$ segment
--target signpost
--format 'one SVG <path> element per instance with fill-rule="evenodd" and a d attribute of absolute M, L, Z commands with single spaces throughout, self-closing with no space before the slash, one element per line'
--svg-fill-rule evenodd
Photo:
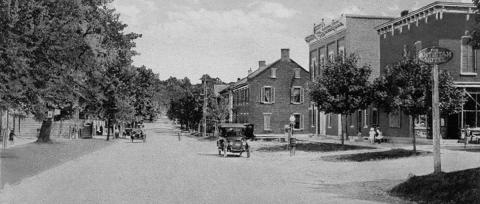
<path fill-rule="evenodd" d="M 432 116 L 433 122 L 432 126 L 433 140 L 434 166 L 434 173 L 440 173 L 441 171 L 440 141 L 440 121 L 439 98 L 439 76 L 438 65 L 441 64 L 446 63 L 452 59 L 453 53 L 449 50 L 445 48 L 437 47 L 429 47 L 431 48 L 426 48 L 419 51 L 418 56 L 419 60 L 431 65 L 433 65 L 433 69 L 432 73 L 433 77 L 432 103 Z"/>

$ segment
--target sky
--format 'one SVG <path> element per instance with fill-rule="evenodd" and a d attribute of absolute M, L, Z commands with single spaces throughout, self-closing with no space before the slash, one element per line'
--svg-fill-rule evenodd
<path fill-rule="evenodd" d="M 139 33 L 144 36 L 136 41 L 137 45 L 136 50 L 141 54 L 134 57 L 134 65 L 140 66 L 144 65 L 159 74 L 160 79 L 164 80 L 170 77 L 182 78 L 187 77 L 194 82 L 200 82 L 201 75 L 208 74 L 213 77 L 218 77 L 225 82 L 231 82 L 246 76 L 249 69 L 255 70 L 258 66 L 258 61 L 266 60 L 267 64 L 279 60 L 281 48 L 289 48 L 291 58 L 308 70 L 308 46 L 304 39 L 313 32 L 313 25 L 319 23 L 323 18 L 327 21 L 338 18 L 343 14 L 357 14 L 399 17 L 401 10 L 414 10 L 433 2 L 433 0 L 420 0 L 416 1 L 402 0 L 269 0 L 265 1 L 251 0 L 115 0 L 111 6 L 117 10 L 122 21 L 129 25 L 125 31 Z M 471 0 L 449 0 L 460 2 L 471 2 Z"/>

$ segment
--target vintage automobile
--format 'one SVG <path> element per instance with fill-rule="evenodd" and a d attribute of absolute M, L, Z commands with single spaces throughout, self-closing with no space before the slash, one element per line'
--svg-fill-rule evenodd
<path fill-rule="evenodd" d="M 143 140 L 144 143 L 146 140 L 146 134 L 143 130 L 142 128 L 135 128 L 131 131 L 130 135 L 132 143 L 135 141 L 133 140 Z"/>
<path fill-rule="evenodd" d="M 243 152 L 246 152 L 247 158 L 250 157 L 250 148 L 247 141 L 249 139 L 254 139 L 253 130 L 253 124 L 229 123 L 223 123 L 219 125 L 220 135 L 219 139 L 217 141 L 217 146 L 219 155 L 224 155 L 222 156 L 227 157 L 228 152 L 235 153 L 239 153 L 239 156 L 241 156 Z"/>

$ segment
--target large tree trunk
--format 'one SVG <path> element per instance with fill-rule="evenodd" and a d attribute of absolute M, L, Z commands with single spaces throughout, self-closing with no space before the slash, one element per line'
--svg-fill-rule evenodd
<path fill-rule="evenodd" d="M 341 137 L 341 144 L 344 145 L 345 137 L 345 130 L 342 130 Z M 340 116 L 340 120 L 342 119 Z M 340 123 L 340 121 L 338 122 Z"/>
<path fill-rule="evenodd" d="M 106 140 L 109 141 L 110 137 L 110 126 L 111 120 L 109 119 L 108 118 L 106 127 L 107 129 L 107 136 Z"/>
<path fill-rule="evenodd" d="M 410 118 L 409 132 L 412 138 L 413 148 L 414 153 L 416 153 L 416 137 L 415 133 L 414 128 L 415 121 L 413 120 L 417 117 L 415 116 L 408 116 L 410 117 L 409 120 Z"/>
<path fill-rule="evenodd" d="M 47 119 L 48 120 L 44 120 L 42 123 L 39 135 L 37 141 L 39 143 L 46 143 L 51 142 L 50 136 L 53 123 L 52 119 Z"/>

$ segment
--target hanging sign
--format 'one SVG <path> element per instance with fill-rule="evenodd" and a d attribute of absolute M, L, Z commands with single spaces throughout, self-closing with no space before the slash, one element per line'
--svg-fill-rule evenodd
<path fill-rule="evenodd" d="M 445 48 L 437 47 L 428 47 L 430 48 L 426 48 L 419 51 L 418 56 L 419 60 L 425 63 L 435 65 L 442 64 L 447 62 L 451 60 L 453 56 L 453 52 Z"/>

